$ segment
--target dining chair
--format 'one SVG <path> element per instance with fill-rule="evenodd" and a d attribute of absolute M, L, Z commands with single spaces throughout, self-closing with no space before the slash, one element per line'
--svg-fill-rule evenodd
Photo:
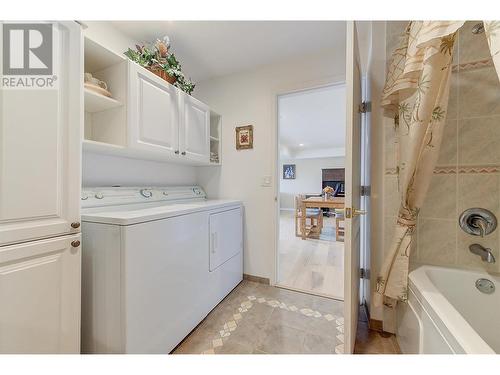
<path fill-rule="evenodd" d="M 345 230 L 345 223 L 344 210 L 335 210 L 335 222 L 336 224 L 335 229 L 335 233 L 336 241 L 340 242 L 344 242 Z"/>
<path fill-rule="evenodd" d="M 323 217 L 322 210 L 317 208 L 306 208 L 306 231 L 310 230 L 312 232 L 318 235 L 320 234 L 323 226 Z M 305 199 L 305 195 L 295 195 L 295 234 L 297 237 L 301 237 L 300 227 L 300 223 L 302 216 L 303 199 Z"/>

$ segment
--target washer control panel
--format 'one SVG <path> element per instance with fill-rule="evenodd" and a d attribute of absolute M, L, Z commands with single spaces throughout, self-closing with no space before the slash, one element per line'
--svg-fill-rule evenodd
<path fill-rule="evenodd" d="M 198 200 L 203 200 L 207 198 L 204 190 L 199 186 L 178 186 L 174 187 L 92 187 L 82 189 L 81 200 L 81 204 L 82 208 L 107 206 L 111 205 L 140 203 L 164 201 L 168 202 Z"/>

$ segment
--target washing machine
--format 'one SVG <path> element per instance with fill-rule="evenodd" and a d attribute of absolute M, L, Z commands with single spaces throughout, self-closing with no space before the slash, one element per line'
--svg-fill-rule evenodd
<path fill-rule="evenodd" d="M 231 200 L 208 199 L 203 189 L 198 186 L 153 187 L 83 188 L 82 196 L 82 353 L 168 353 L 180 343 L 232 289 L 241 282 L 243 273 L 243 207 L 241 201 Z"/>

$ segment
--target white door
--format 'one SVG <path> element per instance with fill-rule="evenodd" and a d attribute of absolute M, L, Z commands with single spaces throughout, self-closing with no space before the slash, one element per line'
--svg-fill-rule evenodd
<path fill-rule="evenodd" d="M 242 251 L 243 244 L 242 241 L 242 212 L 240 208 L 213 214 L 210 215 L 210 239 L 209 270 L 213 271 L 228 260 Z"/>
<path fill-rule="evenodd" d="M 180 139 L 180 145 L 181 155 L 191 160 L 205 163 L 209 163 L 210 153 L 210 137 L 209 133 L 210 123 L 210 110 L 207 105 L 189 95 L 180 92 L 181 108 Z"/>
<path fill-rule="evenodd" d="M 79 353 L 80 343 L 80 266 L 81 255 L 79 234 L 0 247 L 0 353 L 20 353 L 24 354 L 37 353 Z"/>
<path fill-rule="evenodd" d="M 82 117 L 83 99 L 82 93 L 83 77 L 82 39 L 80 25 L 73 22 L 52 23 L 53 47 L 53 76 L 57 77 L 52 88 L 0 88 L 0 246 L 54 236 L 79 232 L 78 224 L 80 215 L 81 158 Z M 6 45 L 0 49 L 0 71 L 3 60 L 2 52 L 6 50 Z"/>
<path fill-rule="evenodd" d="M 179 110 L 177 89 L 159 77 L 133 62 L 129 62 L 129 108 L 128 112 L 129 120 L 129 142 L 131 147 L 136 149 L 160 153 L 166 156 L 172 156 L 179 153 L 179 140 L 178 136 L 179 118 Z"/>
<path fill-rule="evenodd" d="M 346 220 L 345 225 L 345 261 L 344 306 L 345 338 L 344 349 L 345 353 L 352 353 L 354 348 L 359 310 L 359 291 L 360 277 L 359 273 L 360 261 L 360 208 L 361 194 L 360 190 L 361 162 L 360 146 L 361 142 L 361 116 L 359 112 L 359 106 L 361 102 L 361 72 L 359 62 L 359 54 L 356 29 L 354 21 L 347 21 L 346 78 L 346 101 L 347 105 L 346 116 L 346 173 L 345 178 L 346 184 L 345 213 Z"/>

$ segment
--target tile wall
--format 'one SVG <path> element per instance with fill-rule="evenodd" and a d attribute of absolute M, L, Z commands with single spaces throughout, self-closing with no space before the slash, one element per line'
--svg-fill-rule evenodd
<path fill-rule="evenodd" d="M 439 158 L 424 205 L 419 216 L 417 240 L 411 258 L 412 267 L 421 264 L 428 264 L 462 268 L 481 269 L 493 272 L 500 272 L 500 228 L 484 238 L 465 234 L 458 225 L 458 217 L 466 208 L 481 207 L 490 210 L 500 219 L 500 83 L 493 65 L 486 63 L 475 63 L 489 58 L 489 50 L 484 33 L 476 36 L 470 31 L 477 22 L 469 21 L 460 29 L 454 55 L 454 71 L 452 78 L 445 136 L 441 148 Z M 384 249 L 389 246 L 392 238 L 393 228 L 399 203 L 397 187 L 397 178 L 394 172 L 395 165 L 394 130 L 392 119 L 386 119 L 384 127 L 385 140 L 384 215 Z M 386 37 L 388 60 L 406 26 L 406 22 L 387 22 Z M 498 260 L 496 264 L 488 264 L 469 252 L 468 246 L 473 243 L 478 243 L 491 249 Z"/>

